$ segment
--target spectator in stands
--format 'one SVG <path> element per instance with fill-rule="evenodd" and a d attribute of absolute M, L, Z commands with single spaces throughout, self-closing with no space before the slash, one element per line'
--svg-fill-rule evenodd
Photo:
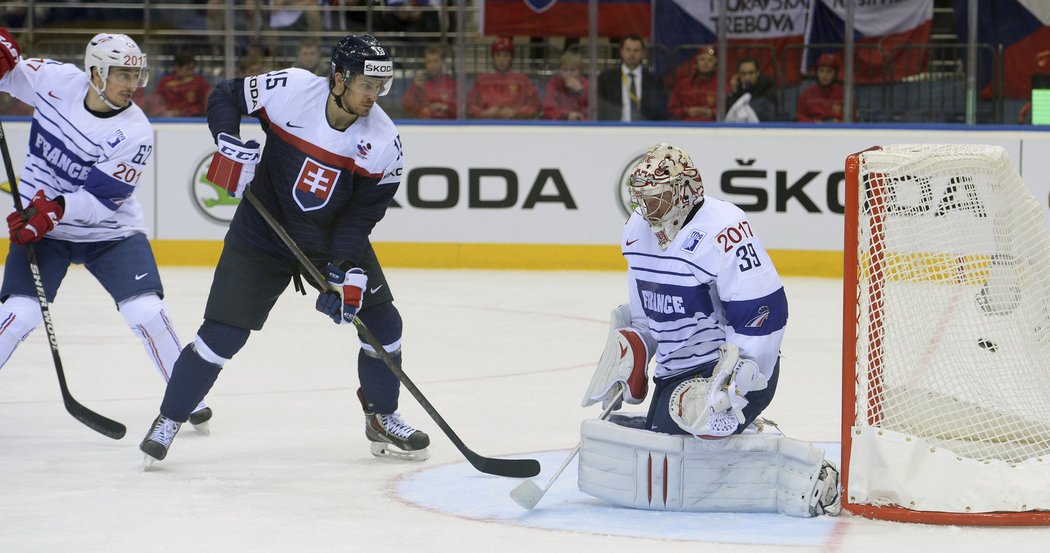
<path fill-rule="evenodd" d="M 238 62 L 238 77 L 247 77 L 264 74 L 265 68 L 262 56 L 259 54 L 254 52 L 247 55 Z"/>
<path fill-rule="evenodd" d="M 376 24 L 376 29 L 383 32 L 418 33 L 436 33 L 440 31 L 440 23 L 437 10 L 431 8 L 434 3 L 430 0 L 383 0 L 382 3 L 385 9 L 378 11 L 378 20 Z"/>
<path fill-rule="evenodd" d="M 661 120 L 667 119 L 667 101 L 666 92 L 659 78 L 653 73 L 642 66 L 645 47 L 643 39 L 637 35 L 630 35 L 621 41 L 620 48 L 621 66 L 603 71 L 599 74 L 597 86 L 598 104 L 598 119 L 626 121 Z"/>
<path fill-rule="evenodd" d="M 513 58 L 513 43 L 511 37 L 500 37 L 491 45 L 492 64 L 495 71 L 478 75 L 467 97 L 467 107 L 468 115 L 473 118 L 506 119 L 534 119 L 540 110 L 540 102 L 538 92 L 531 79 L 525 75 L 511 70 Z"/>
<path fill-rule="evenodd" d="M 769 77 L 761 74 L 758 62 L 754 57 L 747 56 L 738 60 L 736 73 L 731 79 L 732 92 L 727 101 L 728 108 L 725 120 L 741 122 L 776 121 L 779 105 L 773 80 Z"/>
<path fill-rule="evenodd" d="M 717 56 L 713 47 L 703 47 L 695 58 L 695 68 L 691 75 L 678 81 L 673 89 L 669 103 L 669 110 L 672 118 L 679 120 L 694 121 L 716 121 L 718 88 L 717 75 Z"/>
<path fill-rule="evenodd" d="M 840 65 L 837 57 L 829 53 L 824 53 L 819 56 L 816 62 L 816 74 L 817 82 L 806 88 L 799 97 L 797 105 L 796 120 L 800 122 L 842 122 L 844 118 L 844 88 L 842 83 L 837 80 Z"/>
<path fill-rule="evenodd" d="M 319 42 L 315 39 L 310 38 L 299 44 L 296 61 L 293 66 L 297 68 L 305 69 L 318 76 L 323 76 L 327 77 L 331 70 L 322 63 Z"/>
<path fill-rule="evenodd" d="M 545 91 L 543 109 L 543 118 L 553 120 L 560 120 L 579 121 L 588 119 L 588 80 L 581 74 L 582 62 L 582 57 L 574 46 L 563 52 L 559 59 L 559 73 L 551 77 L 546 86 Z"/>
<path fill-rule="evenodd" d="M 148 115 L 156 117 L 180 117 L 203 116 L 206 110 L 208 97 L 212 88 L 205 78 L 196 72 L 196 61 L 192 53 L 182 52 L 174 56 L 174 70 L 160 79 L 153 92 L 146 102 L 146 111 Z"/>
<path fill-rule="evenodd" d="M 268 19 L 268 25 L 271 30 L 288 33 L 304 33 L 308 36 L 315 36 L 326 28 L 325 16 L 329 13 L 329 7 L 322 10 L 314 9 L 306 9 L 330 4 L 329 0 L 268 0 L 267 4 L 276 8 L 267 12 L 262 12 Z M 275 37 L 269 37 L 269 45 L 273 53 L 283 56 L 288 56 L 292 55 L 288 37 Z M 292 38 L 292 43 L 297 39 Z"/>
<path fill-rule="evenodd" d="M 1036 55 L 1036 67 L 1031 79 L 1032 89 L 1041 88 L 1050 88 L 1050 49 L 1040 51 Z M 1031 115 L 1032 105 L 1030 100 L 1021 109 L 1018 115 L 1017 124 L 1032 124 Z"/>
<path fill-rule="evenodd" d="M 454 119 L 457 115 L 456 80 L 446 71 L 447 48 L 441 44 L 430 44 L 426 49 L 424 55 L 425 70 L 417 72 L 413 80 L 406 89 L 402 101 L 403 108 L 411 117 L 427 119 Z"/>

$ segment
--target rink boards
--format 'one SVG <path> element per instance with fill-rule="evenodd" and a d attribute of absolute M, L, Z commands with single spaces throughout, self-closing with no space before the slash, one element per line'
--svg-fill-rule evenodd
<path fill-rule="evenodd" d="M 704 179 L 706 192 L 731 201 L 742 207 L 783 275 L 840 276 L 844 191 L 843 163 L 848 154 L 882 143 L 983 143 L 1003 146 L 1044 210 L 1044 219 L 1050 222 L 1050 133 L 1020 127 L 980 131 L 954 127 L 914 129 L 864 127 L 720 126 L 585 124 L 571 126 L 537 123 L 488 125 L 418 124 L 399 125 L 405 153 L 402 181 L 393 205 L 371 236 L 380 256 L 387 266 L 437 268 L 578 269 L 623 269 L 619 249 L 620 230 L 629 210 L 621 185 L 627 171 L 650 144 L 666 140 L 688 151 Z M 156 123 L 155 155 L 137 191 L 160 263 L 171 265 L 210 265 L 217 259 L 223 235 L 237 204 L 203 179 L 214 148 L 203 120 Z M 6 123 L 12 156 L 20 167 L 30 126 L 23 120 Z M 262 140 L 264 136 L 254 121 L 245 120 L 242 135 Z"/>

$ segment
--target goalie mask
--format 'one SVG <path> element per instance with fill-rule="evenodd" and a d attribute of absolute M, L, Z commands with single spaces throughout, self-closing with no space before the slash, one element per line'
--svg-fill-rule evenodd
<path fill-rule="evenodd" d="M 84 66 L 89 78 L 91 86 L 98 95 L 101 101 L 112 109 L 116 110 L 122 107 L 115 104 L 104 94 L 110 74 L 110 69 L 115 67 L 130 68 L 134 70 L 130 78 L 137 82 L 137 87 L 141 88 L 147 86 L 149 74 L 147 58 L 135 41 L 126 35 L 122 34 L 99 33 L 93 37 L 86 48 Z M 97 68 L 102 84 L 101 88 L 95 86 L 92 78 L 92 68 Z"/>
<path fill-rule="evenodd" d="M 666 249 L 682 227 L 691 207 L 701 201 L 703 194 L 703 185 L 701 177 L 688 155 L 682 150 L 665 142 L 651 146 L 631 172 L 628 183 L 630 197 L 650 226 L 662 248 Z"/>

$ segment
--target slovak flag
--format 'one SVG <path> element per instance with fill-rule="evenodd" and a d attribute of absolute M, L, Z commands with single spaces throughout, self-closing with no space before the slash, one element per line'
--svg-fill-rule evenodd
<path fill-rule="evenodd" d="M 933 0 L 899 0 L 895 2 L 876 2 L 854 6 L 855 82 L 862 84 L 883 82 L 884 77 L 890 81 L 898 81 L 904 77 L 924 72 L 927 64 L 927 51 L 923 48 L 913 48 L 909 45 L 927 45 L 931 35 L 933 11 Z M 805 43 L 816 46 L 808 49 L 803 64 L 803 71 L 807 70 L 821 53 L 829 52 L 841 56 L 841 47 L 826 49 L 815 45 L 845 42 L 846 7 L 842 0 L 814 0 Z"/>
<path fill-rule="evenodd" d="M 569 36 L 584 37 L 588 35 L 588 16 L 589 0 L 482 0 L 482 35 Z M 598 36 L 623 37 L 634 34 L 647 38 L 650 34 L 651 16 L 650 0 L 600 0 L 598 7 Z"/>
<path fill-rule="evenodd" d="M 1028 99 L 1030 95 L 1031 77 L 1037 70 L 1037 54 L 1050 49 L 1050 2 L 1040 0 L 978 0 L 978 44 L 989 44 L 994 47 L 1003 46 L 1004 80 L 1004 96 L 1008 98 Z M 992 54 L 985 49 L 978 49 L 978 83 L 982 88 L 982 97 L 988 97 L 993 93 L 989 84 L 993 75 Z M 956 33 L 963 43 L 968 39 L 968 0 L 955 0 Z"/>

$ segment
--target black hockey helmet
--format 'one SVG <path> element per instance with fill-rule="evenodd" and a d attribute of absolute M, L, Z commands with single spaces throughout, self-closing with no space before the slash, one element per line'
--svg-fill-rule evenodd
<path fill-rule="evenodd" d="M 343 73 L 345 82 L 350 82 L 353 75 L 358 74 L 370 77 L 385 78 L 386 80 L 379 94 L 381 96 L 386 94 L 390 91 L 393 75 L 393 64 L 387 51 L 375 37 L 365 34 L 359 35 L 349 35 L 339 41 L 333 49 L 331 57 L 332 69 L 332 75 L 338 72 Z"/>

